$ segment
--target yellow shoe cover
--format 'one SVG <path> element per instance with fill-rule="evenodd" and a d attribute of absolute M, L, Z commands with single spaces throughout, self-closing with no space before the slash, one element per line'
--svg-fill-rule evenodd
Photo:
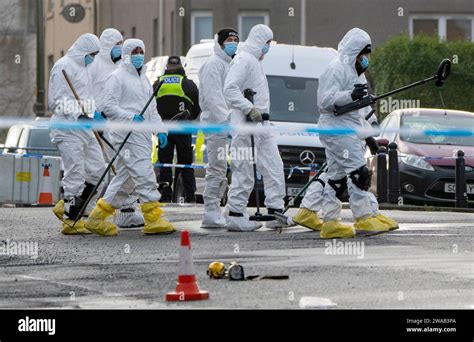
<path fill-rule="evenodd" d="M 342 224 L 339 220 L 332 220 L 323 223 L 320 235 L 321 239 L 344 238 L 351 238 L 355 236 L 355 232 L 352 226 Z"/>
<path fill-rule="evenodd" d="M 300 208 L 296 215 L 291 219 L 297 224 L 312 230 L 317 231 L 321 230 L 323 223 L 318 217 L 316 212 L 313 211 L 306 208 Z"/>
<path fill-rule="evenodd" d="M 147 235 L 160 234 L 170 234 L 176 231 L 175 227 L 169 222 L 161 218 L 162 212 L 159 202 L 150 202 L 141 204 L 141 209 L 143 213 L 145 223 L 144 228 L 142 232 Z"/>
<path fill-rule="evenodd" d="M 64 205 L 64 200 L 59 200 L 53 208 L 52 210 L 55 215 L 60 221 L 64 222 L 64 216 L 65 212 Z"/>
<path fill-rule="evenodd" d="M 74 221 L 70 219 L 64 219 L 63 221 L 61 233 L 65 235 L 70 235 L 87 234 L 91 234 L 91 232 L 85 228 L 85 223 L 82 219 L 80 220 L 74 225 Z"/>
<path fill-rule="evenodd" d="M 389 230 L 395 230 L 399 228 L 399 226 L 398 222 L 382 214 L 377 214 L 379 215 L 374 216 L 374 218 L 381 222 L 387 226 L 388 226 Z"/>
<path fill-rule="evenodd" d="M 357 218 L 354 224 L 355 229 L 360 231 L 367 232 L 385 232 L 389 231 L 389 227 L 384 223 L 378 220 L 374 217 L 367 217 L 363 218 Z"/>
<path fill-rule="evenodd" d="M 113 223 L 106 221 L 108 217 L 115 213 L 115 209 L 103 199 L 101 198 L 97 203 L 95 207 L 89 215 L 87 220 L 85 224 L 85 228 L 89 230 L 93 233 L 103 236 L 116 236 L 118 233 L 118 229 Z"/>

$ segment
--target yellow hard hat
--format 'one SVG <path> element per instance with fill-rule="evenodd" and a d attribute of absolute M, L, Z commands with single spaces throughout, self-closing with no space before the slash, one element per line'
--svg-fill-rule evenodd
<path fill-rule="evenodd" d="M 211 262 L 213 263 L 209 264 L 207 271 L 207 275 L 211 278 L 216 279 L 224 278 L 226 269 L 224 263 L 220 262 Z"/>

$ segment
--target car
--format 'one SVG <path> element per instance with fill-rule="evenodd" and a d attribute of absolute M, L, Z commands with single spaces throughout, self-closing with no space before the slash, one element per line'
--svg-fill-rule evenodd
<path fill-rule="evenodd" d="M 59 152 L 56 147 L 51 141 L 49 135 L 49 129 L 48 125 L 42 125 L 41 122 L 49 120 L 49 118 L 41 118 L 37 117 L 35 120 L 40 122 L 38 125 L 14 125 L 9 129 L 3 149 L 3 153 L 10 153 L 49 156 L 59 156 Z"/>
<path fill-rule="evenodd" d="M 263 64 L 270 90 L 271 104 L 271 125 L 277 128 L 289 127 L 298 128 L 316 128 L 319 117 L 317 102 L 318 78 L 338 52 L 332 48 L 281 44 L 272 41 L 270 52 L 265 57 Z M 297 194 L 309 179 L 310 175 L 317 171 L 325 161 L 324 149 L 320 143 L 318 133 L 288 132 L 283 131 L 276 134 L 279 151 L 284 163 L 287 195 L 287 199 Z M 185 67 L 188 77 L 199 85 L 198 72 L 207 59 L 213 54 L 214 40 L 204 40 L 191 47 L 187 54 Z M 207 156 L 204 136 L 201 134 L 194 137 L 195 145 L 195 164 L 202 165 L 207 164 Z M 205 183 L 205 169 L 197 169 L 195 171 L 198 199 L 202 194 Z M 261 184 L 256 187 L 263 192 Z"/>
<path fill-rule="evenodd" d="M 464 150 L 465 156 L 468 200 L 472 207 L 474 203 L 474 137 L 443 135 L 422 135 L 404 132 L 403 129 L 422 130 L 433 130 L 437 131 L 444 130 L 474 128 L 474 113 L 464 111 L 437 109 L 422 108 L 420 109 L 411 109 L 397 110 L 389 114 L 380 124 L 379 142 L 395 142 L 398 147 L 401 194 L 405 204 L 411 204 L 451 206 L 455 204 L 455 157 L 458 150 Z M 375 192 L 376 177 L 375 160 L 370 164 L 374 172 L 371 190 Z M 400 133 L 394 132 L 400 129 Z"/>

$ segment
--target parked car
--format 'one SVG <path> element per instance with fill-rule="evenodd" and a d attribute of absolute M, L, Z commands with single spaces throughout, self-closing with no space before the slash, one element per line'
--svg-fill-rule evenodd
<path fill-rule="evenodd" d="M 474 137 L 443 135 L 424 135 L 404 133 L 395 133 L 390 131 L 401 129 L 431 130 L 438 131 L 456 129 L 474 128 L 474 113 L 453 110 L 431 109 L 408 109 L 391 112 L 383 121 L 380 126 L 381 132 L 378 141 L 395 142 L 398 147 L 401 192 L 404 203 L 415 204 L 453 205 L 455 201 L 455 157 L 458 150 L 463 150 L 465 154 L 468 199 L 472 207 L 474 203 Z M 376 180 L 375 158 L 370 164 L 374 172 L 371 189 L 375 192 Z"/>
<path fill-rule="evenodd" d="M 263 65 L 269 84 L 271 100 L 271 124 L 275 127 L 291 125 L 293 127 L 316 127 L 320 115 L 317 108 L 318 78 L 337 53 L 333 48 L 327 48 L 280 44 L 273 42 L 270 51 L 263 61 Z M 312 166 L 315 172 L 325 161 L 324 149 L 320 143 L 318 134 L 310 133 L 283 132 L 276 135 L 280 153 L 284 162 L 287 192 L 287 196 L 292 196 L 299 192 L 304 185 L 309 179 L 310 171 L 300 169 Z M 198 73 L 200 68 L 213 53 L 214 40 L 203 40 L 202 42 L 191 47 L 187 54 L 185 67 L 187 76 L 199 85 Z M 195 136 L 195 164 L 206 164 L 208 159 L 203 134 Z M 195 170 L 198 196 L 203 193 L 205 170 Z"/>
<path fill-rule="evenodd" d="M 30 125 L 15 125 L 9 128 L 3 150 L 3 153 L 11 153 L 50 156 L 59 156 L 59 152 L 56 147 L 51 141 L 49 135 L 49 130 L 48 126 L 39 124 L 34 126 Z M 46 121 L 50 118 L 36 118 L 37 121 Z"/>

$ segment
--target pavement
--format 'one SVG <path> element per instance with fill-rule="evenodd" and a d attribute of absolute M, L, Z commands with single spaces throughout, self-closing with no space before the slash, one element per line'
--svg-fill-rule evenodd
<path fill-rule="evenodd" d="M 208 301 L 169 303 L 164 300 L 165 294 L 175 288 L 178 268 L 179 234 L 164 236 L 143 236 L 139 229 L 121 230 L 119 236 L 108 238 L 96 236 L 64 236 L 59 233 L 60 225 L 49 208 L 0 208 L 0 308 L 76 308 L 99 309 L 111 308 L 150 309 L 198 308 L 299 309 L 302 297 L 317 297 L 319 308 L 352 309 L 474 309 L 474 214 L 467 213 L 388 210 L 382 212 L 400 222 L 400 229 L 386 234 L 347 240 L 320 240 L 319 234 L 300 227 L 286 229 L 280 234 L 274 230 L 264 229 L 251 233 L 233 233 L 222 230 L 204 230 L 200 228 L 200 219 L 203 209 L 202 205 L 168 205 L 165 209 L 168 219 L 176 224 L 177 229 L 190 231 L 195 270 L 201 288 L 211 293 Z M 271 280 L 235 281 L 209 279 L 206 275 L 207 264 L 217 260 L 224 262 L 238 261 L 244 267 L 246 275 L 289 275 L 288 280 Z M 351 221 L 351 211 L 344 209 L 342 218 L 346 223 Z"/>

